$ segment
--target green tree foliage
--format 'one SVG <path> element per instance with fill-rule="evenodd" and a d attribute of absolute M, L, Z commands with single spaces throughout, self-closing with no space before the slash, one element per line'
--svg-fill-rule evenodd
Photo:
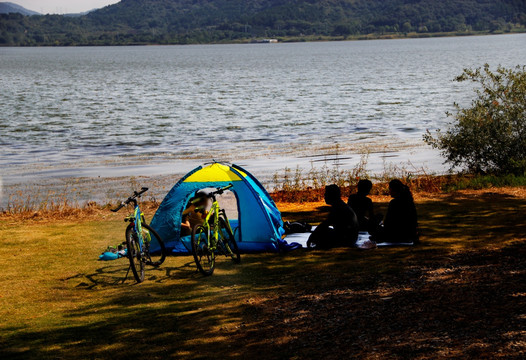
<path fill-rule="evenodd" d="M 466 69 L 462 75 L 456 78 L 456 81 L 473 81 L 480 86 L 475 90 L 477 97 L 468 108 L 462 108 L 456 103 L 456 114 L 452 115 L 455 119 L 450 125 L 450 129 L 443 133 L 439 130 L 434 136 L 428 131 L 424 138 L 426 142 L 435 148 L 440 149 L 447 162 L 455 166 L 465 166 L 470 172 L 481 173 L 511 174 L 522 175 L 526 174 L 526 66 L 518 66 L 513 69 L 507 69 L 500 66 L 493 72 L 487 64 L 482 68 L 474 70 Z"/>
<path fill-rule="evenodd" d="M 191 43 L 225 41 L 255 37 L 340 36 L 344 38 L 351 35 L 449 32 L 485 31 L 490 32 L 505 32 L 526 27 L 526 1 L 521 0 L 301 0 L 124 0 L 80 17 L 69 17 L 52 15 L 38 16 L 22 16 L 18 14 L 0 14 L 0 43 L 4 45 L 76 45 L 155 43 Z"/>

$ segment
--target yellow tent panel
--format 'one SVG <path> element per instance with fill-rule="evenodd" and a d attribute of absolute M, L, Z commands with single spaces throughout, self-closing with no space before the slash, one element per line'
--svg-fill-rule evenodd
<path fill-rule="evenodd" d="M 218 182 L 241 181 L 241 179 L 238 175 L 231 171 L 229 166 L 226 166 L 218 163 L 214 163 L 197 171 L 184 180 L 184 182 L 207 182 L 212 179 Z M 238 172 L 246 178 L 246 174 L 241 171 Z"/>

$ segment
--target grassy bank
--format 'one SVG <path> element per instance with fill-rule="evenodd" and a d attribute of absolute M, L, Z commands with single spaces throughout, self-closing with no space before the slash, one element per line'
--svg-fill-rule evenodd
<path fill-rule="evenodd" d="M 271 196 L 276 201 L 286 203 L 318 202 L 323 200 L 324 189 L 327 184 L 337 184 L 342 188 L 342 193 L 345 198 L 354 191 L 359 180 L 366 178 L 371 179 L 374 183 L 371 195 L 389 195 L 388 185 L 389 181 L 395 178 L 400 179 L 409 186 L 412 192 L 426 194 L 450 194 L 459 190 L 476 190 L 509 187 L 526 187 L 526 176 L 504 175 L 499 176 L 462 174 L 442 175 L 427 174 L 424 169 L 413 169 L 409 170 L 405 167 L 395 167 L 385 168 L 382 173 L 374 175 L 366 171 L 367 160 L 365 156 L 353 169 L 343 170 L 336 166 L 325 166 L 308 170 L 299 168 L 293 169 L 287 168 L 280 172 L 274 174 L 273 181 L 268 187 L 272 189 Z M 104 216 L 115 203 L 99 203 L 91 201 L 85 202 L 75 197 L 75 193 L 70 194 L 67 188 L 59 194 L 54 191 L 47 194 L 42 201 L 38 200 L 41 194 L 33 194 L 30 189 L 17 191 L 10 196 L 5 207 L 0 209 L 0 219 L 49 219 L 49 220 L 98 218 L 99 215 Z M 147 213 L 153 215 L 163 197 L 145 196 L 141 202 L 141 209 Z M 134 181 L 130 189 L 140 188 L 140 184 Z M 129 194 L 119 194 L 119 198 L 123 198 Z"/>
<path fill-rule="evenodd" d="M 380 174 L 371 174 L 367 172 L 367 156 L 363 155 L 362 159 L 354 168 L 347 170 L 341 169 L 337 166 L 314 168 L 307 170 L 300 168 L 293 169 L 287 168 L 282 172 L 274 174 L 272 196 L 276 201 L 291 202 L 300 202 L 319 201 L 323 200 L 325 185 L 336 184 L 341 188 L 344 198 L 356 190 L 356 185 L 360 179 L 369 179 L 373 181 L 374 185 L 371 191 L 372 195 L 389 195 L 388 185 L 390 180 L 399 179 L 409 186 L 412 192 L 421 193 L 439 194 L 450 193 L 460 190 L 475 190 L 506 187 L 526 187 L 526 176 L 506 175 L 490 175 L 458 174 L 442 175 L 428 174 L 425 169 L 419 169 L 403 167 L 385 167 Z"/>
<path fill-rule="evenodd" d="M 521 359 L 526 355 L 524 304 L 526 239 L 526 192 L 523 187 L 484 190 L 465 190 L 447 194 L 416 194 L 423 237 L 421 247 L 370 250 L 338 249 L 325 252 L 296 251 L 285 254 L 244 255 L 239 267 L 223 259 L 212 277 L 204 278 L 196 272 L 191 257 L 170 257 L 161 268 L 147 271 L 145 283 L 136 286 L 130 278 L 122 284 L 126 271 L 126 259 L 100 263 L 96 259 L 105 246 L 121 241 L 125 226 L 120 215 L 104 210 L 93 211 L 86 217 L 64 217 L 57 219 L 41 216 L 30 218 L 2 217 L 0 263 L 4 271 L 0 285 L 0 353 L 3 359 L 92 358 L 131 358 L 140 356 L 153 359 L 176 358 L 200 359 L 211 358 L 245 359 L 356 358 L 382 359 L 387 358 L 494 358 Z M 286 220 L 315 220 L 326 210 L 321 202 L 290 203 L 277 203 Z M 378 195 L 373 197 L 380 210 L 387 205 L 388 197 Z"/>

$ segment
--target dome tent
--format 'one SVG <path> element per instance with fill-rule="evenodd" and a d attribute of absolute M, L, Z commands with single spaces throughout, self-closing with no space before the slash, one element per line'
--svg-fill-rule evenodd
<path fill-rule="evenodd" d="M 284 232 L 281 215 L 274 202 L 258 180 L 245 170 L 235 165 L 226 165 L 215 162 L 205 166 L 200 166 L 185 175 L 170 191 L 161 203 L 150 224 L 159 234 L 164 241 L 167 249 L 175 253 L 189 253 L 190 246 L 189 237 L 181 238 L 181 227 L 182 213 L 191 197 L 198 191 L 205 188 L 222 187 L 232 184 L 230 190 L 235 194 L 238 210 L 238 220 L 230 220 L 240 252 L 250 252 L 279 251 L 282 236 Z"/>

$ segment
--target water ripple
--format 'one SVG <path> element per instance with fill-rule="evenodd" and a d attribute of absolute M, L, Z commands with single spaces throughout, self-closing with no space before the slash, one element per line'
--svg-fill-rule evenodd
<path fill-rule="evenodd" d="M 321 144 L 375 144 L 383 138 L 392 139 L 393 144 L 410 139 L 419 139 L 425 130 L 444 127 L 448 121 L 444 112 L 452 110 L 452 103 L 468 104 L 471 98 L 471 84 L 459 84 L 451 80 L 466 67 L 476 67 L 488 62 L 510 66 L 522 63 L 526 57 L 525 35 L 414 40 L 263 45 L 258 47 L 239 45 L 203 46 L 52 48 L 0 48 L 0 116 L 1 148 L 0 167 L 45 163 L 113 158 L 125 155 L 180 156 L 208 156 L 213 149 L 255 157 L 273 147 L 287 156 Z"/>

